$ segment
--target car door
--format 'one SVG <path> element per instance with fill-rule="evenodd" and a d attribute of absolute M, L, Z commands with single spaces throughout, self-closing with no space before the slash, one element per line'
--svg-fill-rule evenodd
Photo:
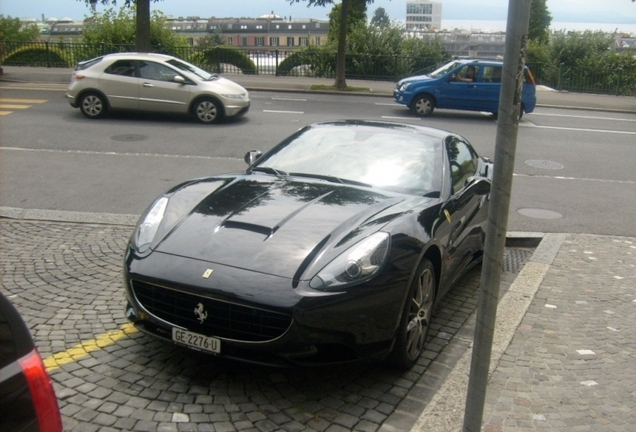
<path fill-rule="evenodd" d="M 498 113 L 499 100 L 501 88 L 501 84 L 502 70 L 503 66 L 499 65 L 487 65 L 483 67 L 482 79 L 478 84 L 478 92 L 480 103 L 480 110 L 494 113 Z"/>
<path fill-rule="evenodd" d="M 175 76 L 182 76 L 179 72 L 163 64 L 157 62 L 145 60 L 140 60 L 138 63 L 140 76 L 139 105 L 141 110 L 149 111 L 186 113 L 190 102 L 192 85 L 191 81 L 181 82 L 175 82 Z"/>
<path fill-rule="evenodd" d="M 444 205 L 443 212 L 449 224 L 450 229 L 446 242 L 446 248 L 450 258 L 447 263 L 447 275 L 452 279 L 460 275 L 476 254 L 482 250 L 483 241 L 481 228 L 471 229 L 478 217 L 480 221 L 485 215 L 482 211 L 483 196 L 474 192 L 474 179 L 479 176 L 478 169 L 478 157 L 467 143 L 460 136 L 450 135 L 446 140 L 446 150 L 450 169 L 451 195 Z"/>
<path fill-rule="evenodd" d="M 134 60 L 121 59 L 116 61 L 106 68 L 101 75 L 99 80 L 100 90 L 106 95 L 110 107 L 116 109 L 139 109 L 139 79 L 136 75 Z"/>
<path fill-rule="evenodd" d="M 436 95 L 438 108 L 459 109 L 470 110 L 477 109 L 478 105 L 478 90 L 476 81 L 470 82 L 465 82 L 458 80 L 458 77 L 467 77 L 469 68 L 474 68 L 476 72 L 475 76 L 477 80 L 480 67 L 471 64 L 460 66 L 452 71 L 441 81 L 439 89 Z"/>

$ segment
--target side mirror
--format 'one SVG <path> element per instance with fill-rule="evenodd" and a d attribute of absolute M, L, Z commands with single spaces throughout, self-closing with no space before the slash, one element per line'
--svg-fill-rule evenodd
<path fill-rule="evenodd" d="M 491 181 L 486 178 L 482 177 L 475 176 L 471 177 L 467 180 L 467 190 L 468 190 L 476 195 L 485 195 L 491 192 Z"/>
<path fill-rule="evenodd" d="M 250 166 L 258 160 L 263 154 L 260 150 L 250 150 L 250 151 L 246 153 L 244 157 L 244 161 Z"/>
<path fill-rule="evenodd" d="M 176 75 L 175 77 L 174 75 L 173 81 L 180 84 L 184 84 L 186 83 L 185 79 L 181 76 L 180 75 Z"/>

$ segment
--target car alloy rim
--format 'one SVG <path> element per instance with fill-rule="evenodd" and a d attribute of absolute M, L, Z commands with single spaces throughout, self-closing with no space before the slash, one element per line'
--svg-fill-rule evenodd
<path fill-rule="evenodd" d="M 90 115 L 94 116 L 100 113 L 102 109 L 102 105 L 101 101 L 98 97 L 94 96 L 89 96 L 84 99 L 83 106 L 85 111 Z"/>
<path fill-rule="evenodd" d="M 197 109 L 197 116 L 202 120 L 208 122 L 212 121 L 216 118 L 217 114 L 217 110 L 216 105 L 209 101 L 205 101 L 198 104 Z"/>
<path fill-rule="evenodd" d="M 430 111 L 431 105 L 430 101 L 426 99 L 419 99 L 416 104 L 416 109 L 419 113 L 423 114 L 427 114 Z"/>
<path fill-rule="evenodd" d="M 433 303 L 434 277 L 431 270 L 427 268 L 418 278 L 416 288 L 412 298 L 409 313 L 409 320 L 406 331 L 407 349 L 407 354 L 410 359 L 414 359 L 420 355 L 426 341 L 425 340 L 428 330 Z"/>

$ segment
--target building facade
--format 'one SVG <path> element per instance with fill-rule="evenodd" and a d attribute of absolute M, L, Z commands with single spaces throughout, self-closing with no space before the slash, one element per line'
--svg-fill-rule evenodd
<path fill-rule="evenodd" d="M 425 0 L 407 0 L 406 5 L 406 15 L 405 26 L 407 31 L 428 31 L 441 29 L 442 4 L 438 2 L 434 2 Z"/>

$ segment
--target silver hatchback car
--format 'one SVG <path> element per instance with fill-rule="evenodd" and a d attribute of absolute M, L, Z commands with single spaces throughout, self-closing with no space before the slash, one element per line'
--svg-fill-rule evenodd
<path fill-rule="evenodd" d="M 235 82 L 211 73 L 175 57 L 161 54 L 147 53 L 118 53 L 106 55 L 78 63 L 73 73 L 66 95 L 72 107 L 79 108 L 86 117 L 94 119 L 104 116 L 108 110 L 132 110 L 191 114 L 200 122 L 208 124 L 216 123 L 222 119 L 241 116 L 249 110 L 250 100 L 247 90 Z"/>

